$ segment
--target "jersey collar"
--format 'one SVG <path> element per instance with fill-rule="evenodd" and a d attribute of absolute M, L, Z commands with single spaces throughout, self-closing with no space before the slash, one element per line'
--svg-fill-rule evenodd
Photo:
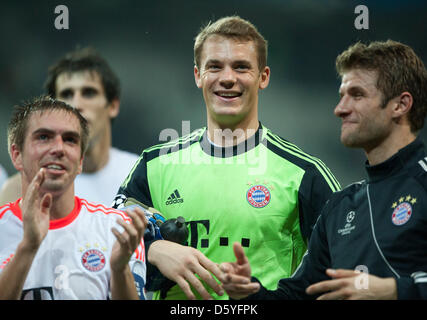
<path fill-rule="evenodd" d="M 204 132 L 200 140 L 200 145 L 203 151 L 207 154 L 214 157 L 223 158 L 227 158 L 243 154 L 256 147 L 264 137 L 265 133 L 263 135 L 263 125 L 259 121 L 259 125 L 257 130 L 253 136 L 235 146 L 229 147 L 223 147 L 217 146 L 211 143 L 208 138 L 207 133 L 207 128 Z"/>
<path fill-rule="evenodd" d="M 418 136 L 414 141 L 398 151 L 397 153 L 387 160 L 379 164 L 370 166 L 367 160 L 365 166 L 369 178 L 369 182 L 373 182 L 384 179 L 390 176 L 395 175 L 402 171 L 403 168 L 411 165 L 415 163 L 420 159 L 425 157 L 424 145 Z"/>
<path fill-rule="evenodd" d="M 81 200 L 76 195 L 75 197 L 75 204 L 73 209 L 68 215 L 63 218 L 58 219 L 54 220 L 50 220 L 49 225 L 49 230 L 52 230 L 62 228 L 68 225 L 75 220 L 80 212 L 81 208 Z M 11 209 L 14 215 L 20 219 L 22 222 L 22 212 L 20 207 L 19 204 L 23 198 L 19 198 L 17 201 L 11 204 Z"/>

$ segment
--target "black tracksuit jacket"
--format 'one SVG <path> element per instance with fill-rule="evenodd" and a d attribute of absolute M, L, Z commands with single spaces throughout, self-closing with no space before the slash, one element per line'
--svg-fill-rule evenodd
<path fill-rule="evenodd" d="M 314 228 L 309 244 L 308 250 L 301 264 L 292 277 L 280 280 L 277 290 L 269 291 L 262 287 L 258 293 L 248 297 L 248 299 L 312 299 L 317 297 L 305 294 L 305 289 L 311 284 L 330 279 L 325 273 L 327 268 L 357 269 L 379 277 L 394 277 L 397 283 L 398 299 L 427 299 L 427 159 L 423 144 L 418 138 L 384 162 L 374 166 L 365 165 L 369 179 L 351 185 L 339 192 L 333 194 L 325 206 Z"/>

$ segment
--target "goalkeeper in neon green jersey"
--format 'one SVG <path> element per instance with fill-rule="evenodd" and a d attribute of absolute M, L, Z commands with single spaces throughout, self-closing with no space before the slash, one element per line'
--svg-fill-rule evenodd
<path fill-rule="evenodd" d="M 206 26 L 197 36 L 194 47 L 195 61 L 194 74 L 197 87 L 202 90 L 207 110 L 207 126 L 177 140 L 149 148 L 144 151 L 120 188 L 116 200 L 116 206 L 120 203 L 127 205 L 141 203 L 159 210 L 166 219 L 184 216 L 190 234 L 186 246 L 164 240 L 157 240 L 148 245 L 147 261 L 165 276 L 177 284 L 166 293 L 166 299 L 204 298 L 227 299 L 220 285 L 222 274 L 217 264 L 233 259 L 232 242 L 240 242 L 251 262 L 253 274 L 268 288 L 275 289 L 279 279 L 290 276 L 300 263 L 314 224 L 322 208 L 330 194 L 340 189 L 340 185 L 327 167 L 318 159 L 304 152 L 300 148 L 276 135 L 258 121 L 258 92 L 268 86 L 271 71 L 267 64 L 267 43 L 251 23 L 237 16 L 223 18 Z"/>

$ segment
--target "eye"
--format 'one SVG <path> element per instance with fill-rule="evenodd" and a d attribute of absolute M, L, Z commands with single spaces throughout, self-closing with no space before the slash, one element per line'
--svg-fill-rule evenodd
<path fill-rule="evenodd" d="M 37 138 L 38 140 L 45 141 L 49 139 L 49 136 L 46 134 L 39 134 Z"/>
<path fill-rule="evenodd" d="M 353 94 L 353 97 L 357 100 L 358 100 L 362 99 L 364 95 L 362 95 L 364 94 L 360 92 L 355 92 L 357 93 Z"/>
<path fill-rule="evenodd" d="M 218 70 L 221 68 L 220 65 L 216 64 L 212 64 L 207 66 L 207 70 L 215 70 L 213 71 Z"/>
<path fill-rule="evenodd" d="M 63 139 L 64 142 L 72 144 L 77 144 L 79 140 L 78 139 L 77 137 L 73 136 L 64 136 Z"/>
<path fill-rule="evenodd" d="M 63 100 L 69 100 L 73 98 L 74 93 L 71 89 L 67 89 L 62 91 L 59 93 L 59 98 Z"/>
<path fill-rule="evenodd" d="M 98 93 L 98 92 L 99 91 L 94 88 L 84 88 L 82 91 L 82 96 L 87 98 L 91 98 L 95 97 Z"/>
<path fill-rule="evenodd" d="M 239 71 L 244 71 L 249 69 L 251 68 L 247 65 L 243 64 L 240 64 L 236 66 L 235 69 Z"/>

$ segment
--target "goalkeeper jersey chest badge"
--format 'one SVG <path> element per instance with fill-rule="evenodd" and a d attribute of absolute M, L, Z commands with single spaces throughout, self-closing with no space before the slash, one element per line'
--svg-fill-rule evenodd
<path fill-rule="evenodd" d="M 271 194 L 268 188 L 263 185 L 255 185 L 250 188 L 247 192 L 246 196 L 248 203 L 252 206 L 256 208 L 262 208 L 268 205 L 270 201 L 271 197 Z"/>

